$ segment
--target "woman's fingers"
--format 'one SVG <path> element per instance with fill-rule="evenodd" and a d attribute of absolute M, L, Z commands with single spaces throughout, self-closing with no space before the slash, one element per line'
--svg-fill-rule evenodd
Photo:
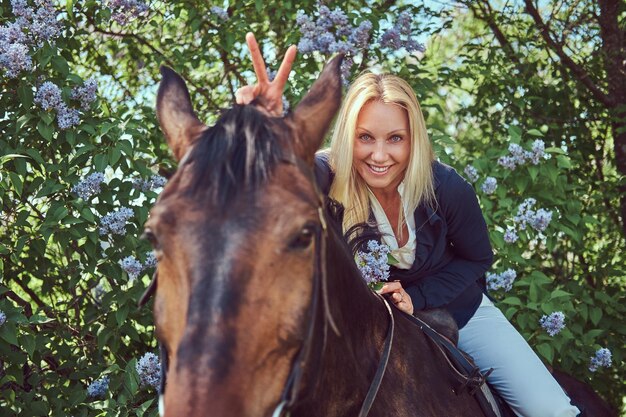
<path fill-rule="evenodd" d="M 296 46 L 292 45 L 287 50 L 284 57 L 280 67 L 273 81 L 282 93 L 286 84 L 294 61 L 296 56 L 297 50 Z"/>
<path fill-rule="evenodd" d="M 235 94 L 236 103 L 240 105 L 247 105 L 255 99 L 255 86 L 251 85 L 247 85 L 238 89 Z"/>
<path fill-rule="evenodd" d="M 250 31 L 246 35 L 246 40 L 250 53 L 254 70 L 257 77 L 258 83 L 268 83 L 269 81 L 265 64 L 264 60 L 257 42 L 254 36 Z"/>

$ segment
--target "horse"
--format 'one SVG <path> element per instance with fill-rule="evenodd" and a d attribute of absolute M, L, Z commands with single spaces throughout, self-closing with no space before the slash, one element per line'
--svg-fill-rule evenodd
<path fill-rule="evenodd" d="M 405 314 L 392 307 L 364 283 L 332 213 L 332 207 L 318 189 L 313 172 L 314 156 L 341 102 L 340 56 L 329 62 L 302 101 L 285 118 L 269 117 L 253 104 L 226 109 L 213 127 L 204 125 L 195 113 L 184 80 L 168 67 L 161 67 L 162 78 L 157 97 L 158 120 L 178 167 L 151 209 L 142 235 L 151 242 L 158 261 L 157 272 L 146 294 L 154 296 L 153 312 L 167 380 L 162 401 L 165 417 L 287 416 L 311 417 L 368 416 L 372 417 L 483 416 L 482 410 L 470 392 L 455 389 L 446 359 Z"/>

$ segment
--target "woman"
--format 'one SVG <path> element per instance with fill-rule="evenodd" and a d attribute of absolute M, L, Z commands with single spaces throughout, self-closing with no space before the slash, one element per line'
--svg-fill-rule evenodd
<path fill-rule="evenodd" d="M 408 314 L 427 308 L 445 307 L 452 315 L 459 326 L 459 347 L 470 354 L 483 372 L 495 368 L 488 379 L 518 415 L 531 417 L 576 416 L 579 412 L 523 338 L 485 294 L 485 287 L 480 283 L 492 262 L 492 253 L 485 222 L 472 186 L 450 167 L 436 161 L 429 141 L 423 116 L 414 92 L 405 81 L 396 76 L 366 73 L 358 77 L 350 87 L 336 121 L 330 149 L 319 153 L 316 166 L 323 190 L 345 207 L 343 227 L 346 231 L 353 225 L 367 221 L 373 216 L 384 240 L 400 263 L 391 269 L 391 279 L 395 280 L 384 285 L 382 293 L 388 293 L 396 306 Z M 238 104 L 247 104 L 256 99 L 259 108 L 274 116 L 282 114 L 282 93 L 296 53 L 295 47 L 290 47 L 274 81 L 269 82 L 260 52 L 252 33 L 246 37 L 259 83 L 238 90 L 236 98 Z"/>

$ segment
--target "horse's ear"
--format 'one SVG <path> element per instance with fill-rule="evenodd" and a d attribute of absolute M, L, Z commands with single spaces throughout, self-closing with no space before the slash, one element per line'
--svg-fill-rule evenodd
<path fill-rule="evenodd" d="M 157 115 L 161 128 L 166 138 L 168 144 L 178 162 L 180 160 L 188 149 L 207 127 L 197 117 L 193 109 L 189 93 L 184 80 L 173 70 L 165 66 L 161 66 L 160 70 L 163 77 L 158 90 L 156 107 L 157 109 Z"/>
<path fill-rule="evenodd" d="M 338 55 L 327 64 L 320 75 L 306 95 L 297 106 L 292 114 L 297 129 L 298 135 L 295 145 L 295 151 L 298 156 L 312 163 L 315 153 L 323 142 L 324 137 L 341 103 L 342 90 L 340 68 L 344 55 Z"/>

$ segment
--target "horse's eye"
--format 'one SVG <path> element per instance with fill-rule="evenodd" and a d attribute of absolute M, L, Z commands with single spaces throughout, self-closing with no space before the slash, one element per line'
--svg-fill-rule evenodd
<path fill-rule="evenodd" d="M 290 249 L 304 249 L 308 248 L 311 244 L 314 238 L 316 225 L 313 223 L 307 223 L 300 231 L 298 235 L 294 238 L 290 244 Z"/>
<path fill-rule="evenodd" d="M 155 234 L 151 231 L 153 230 L 146 228 L 140 237 L 141 239 L 145 239 L 148 240 L 155 249 L 158 247 L 158 241 Z"/>

